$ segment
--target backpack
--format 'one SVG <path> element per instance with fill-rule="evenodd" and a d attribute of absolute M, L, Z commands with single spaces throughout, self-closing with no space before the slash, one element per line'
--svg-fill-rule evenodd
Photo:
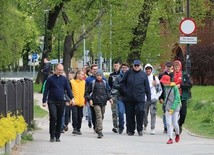
<path fill-rule="evenodd" d="M 161 87 L 160 83 L 155 86 L 156 92 L 157 93 L 161 91 Z M 156 81 L 155 75 L 153 75 L 153 81 Z"/>
<path fill-rule="evenodd" d="M 92 83 L 92 91 L 90 95 L 90 97 L 93 93 L 96 80 L 94 80 L 90 83 Z M 104 79 L 103 81 L 105 86 L 106 91 L 108 91 L 107 83 Z"/>

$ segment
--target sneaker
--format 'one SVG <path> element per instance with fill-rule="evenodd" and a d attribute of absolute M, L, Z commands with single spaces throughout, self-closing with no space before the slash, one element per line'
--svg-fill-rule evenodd
<path fill-rule="evenodd" d="M 50 142 L 54 142 L 54 138 L 50 138 Z"/>
<path fill-rule="evenodd" d="M 151 131 L 151 135 L 155 135 L 155 130 L 153 128 Z"/>
<path fill-rule="evenodd" d="M 123 133 L 123 129 L 121 127 L 118 132 L 120 133 L 118 134 L 122 134 Z"/>
<path fill-rule="evenodd" d="M 178 133 L 175 138 L 175 141 L 178 142 L 179 142 L 180 138 L 180 135 Z"/>
<path fill-rule="evenodd" d="M 183 133 L 182 132 L 182 126 L 179 126 L 179 134 Z"/>
<path fill-rule="evenodd" d="M 118 133 L 117 128 L 113 128 L 112 130 L 114 133 Z"/>
<path fill-rule="evenodd" d="M 167 142 L 167 144 L 173 144 L 173 140 L 170 138 Z"/>
<path fill-rule="evenodd" d="M 142 131 L 138 131 L 138 135 L 141 136 L 143 135 Z"/>
<path fill-rule="evenodd" d="M 99 132 L 97 138 L 100 139 L 104 136 L 103 135 L 102 132 Z"/>
<path fill-rule="evenodd" d="M 147 128 L 145 127 L 144 126 L 143 132 L 146 133 L 147 132 Z"/>
<path fill-rule="evenodd" d="M 60 142 L 62 141 L 58 138 L 57 137 L 56 142 Z"/>
<path fill-rule="evenodd" d="M 90 122 L 88 122 L 88 127 L 91 128 L 92 128 L 92 123 Z"/>
<path fill-rule="evenodd" d="M 135 134 L 133 132 L 129 132 L 128 130 L 128 136 L 133 136 Z"/>
<path fill-rule="evenodd" d="M 74 134 L 78 134 L 78 132 L 75 128 L 72 133 Z"/>
<path fill-rule="evenodd" d="M 82 135 L 81 131 L 79 131 L 81 130 L 77 131 L 77 135 Z"/>
<path fill-rule="evenodd" d="M 163 133 L 166 134 L 167 134 L 167 128 L 164 128 L 164 129 Z"/>
<path fill-rule="evenodd" d="M 68 131 L 68 126 L 66 124 L 64 127 L 64 131 Z"/>

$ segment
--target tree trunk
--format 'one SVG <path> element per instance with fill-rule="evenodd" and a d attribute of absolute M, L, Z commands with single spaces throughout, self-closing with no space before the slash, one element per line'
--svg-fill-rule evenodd
<path fill-rule="evenodd" d="M 152 11 L 154 3 L 157 0 L 145 0 L 143 5 L 142 10 L 138 18 L 138 23 L 137 27 L 133 28 L 133 32 L 134 36 L 131 42 L 130 43 L 130 49 L 131 53 L 128 55 L 127 62 L 131 64 L 135 59 L 140 59 L 141 57 L 141 49 L 143 45 L 143 43 L 146 37 L 147 29 L 149 24 L 150 18 Z"/>
<path fill-rule="evenodd" d="M 45 23 L 46 28 L 45 26 L 44 43 L 44 47 L 42 56 L 41 61 L 39 68 L 38 73 L 36 80 L 36 82 L 37 84 L 42 82 L 43 76 L 42 72 L 41 71 L 44 65 L 44 58 L 48 58 L 48 54 L 51 53 L 52 49 L 52 31 L 55 25 L 56 21 L 57 18 L 63 6 L 63 3 L 59 3 L 61 4 L 55 6 L 53 9 L 48 12 L 47 24 Z M 46 13 L 45 15 L 45 22 L 46 20 Z"/>
<path fill-rule="evenodd" d="M 74 32 L 71 32 L 73 33 L 67 35 L 65 38 L 64 45 L 63 60 L 64 72 L 65 70 L 66 75 L 68 75 L 68 73 L 70 70 L 70 68 L 71 60 L 74 54 L 75 50 L 74 46 L 73 41 Z"/>

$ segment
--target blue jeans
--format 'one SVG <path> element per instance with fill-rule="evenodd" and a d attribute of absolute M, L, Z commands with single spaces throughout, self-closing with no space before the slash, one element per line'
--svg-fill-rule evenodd
<path fill-rule="evenodd" d="M 124 102 L 119 100 L 117 102 L 117 106 L 119 121 L 119 129 L 124 129 L 124 122 L 125 124 L 124 120 L 125 108 Z"/>

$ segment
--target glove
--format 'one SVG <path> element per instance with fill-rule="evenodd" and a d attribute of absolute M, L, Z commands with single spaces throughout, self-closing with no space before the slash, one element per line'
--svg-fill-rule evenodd
<path fill-rule="evenodd" d="M 172 115 L 174 111 L 175 110 L 170 109 L 169 112 L 170 115 Z"/>

